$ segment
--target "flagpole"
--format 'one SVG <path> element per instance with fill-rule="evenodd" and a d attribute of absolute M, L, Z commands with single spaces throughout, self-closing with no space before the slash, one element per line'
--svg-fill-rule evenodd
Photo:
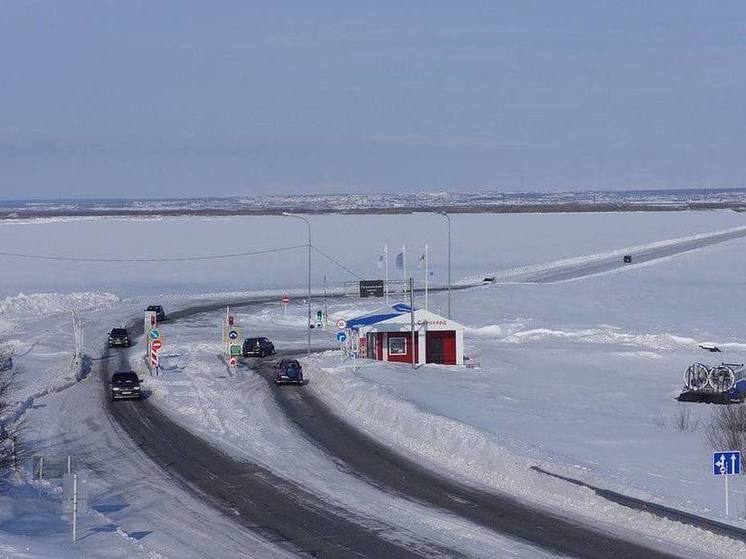
<path fill-rule="evenodd" d="M 404 244 L 402 246 L 402 256 L 403 274 L 403 278 L 406 283 L 407 278 L 407 274 L 406 253 L 406 248 Z"/>
<path fill-rule="evenodd" d="M 386 301 L 386 305 L 389 306 L 389 285 L 388 287 L 389 279 L 388 256 L 387 243 L 384 247 L 385 271 L 385 281 L 384 286 Z"/>
<path fill-rule="evenodd" d="M 429 245 L 425 244 L 424 252 L 425 260 L 425 294 L 424 292 L 425 298 L 425 310 L 428 311 L 428 283 L 429 279 L 428 274 L 428 246 Z"/>

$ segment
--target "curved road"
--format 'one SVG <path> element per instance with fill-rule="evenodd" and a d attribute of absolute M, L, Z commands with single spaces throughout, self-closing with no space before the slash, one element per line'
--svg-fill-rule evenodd
<path fill-rule="evenodd" d="M 419 544 L 410 548 L 386 539 L 379 529 L 365 527 L 365 518 L 353 518 L 349 512 L 335 509 L 291 480 L 280 479 L 265 468 L 231 458 L 174 422 L 146 401 L 109 403 L 106 408 L 113 418 L 146 454 L 176 479 L 202 494 L 210 503 L 269 540 L 308 556 L 330 558 L 367 557 L 373 558 L 458 557 L 457 551 Z M 255 360 L 253 364 L 268 382 L 280 405 L 307 437 L 355 474 L 380 489 L 457 515 L 497 532 L 564 555 L 596 559 L 629 558 L 672 559 L 676 556 L 533 507 L 509 496 L 480 491 L 425 469 L 346 424 L 303 387 L 287 386 L 277 389 L 271 381 L 271 362 Z M 174 313 L 169 318 L 174 320 L 222 308 L 225 302 L 200 305 Z M 130 324 L 134 336 L 142 333 L 142 321 Z M 110 375 L 109 359 L 102 359 L 103 374 Z M 271 300 L 263 298 L 239 304 L 245 306 Z M 122 353 L 120 367 L 129 368 L 126 358 Z"/>

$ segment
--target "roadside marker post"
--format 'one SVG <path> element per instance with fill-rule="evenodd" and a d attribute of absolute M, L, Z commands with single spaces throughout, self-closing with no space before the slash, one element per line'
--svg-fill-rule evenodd
<path fill-rule="evenodd" d="M 720 451 L 713 453 L 713 475 L 718 476 L 722 476 L 725 478 L 724 482 L 725 492 L 725 515 L 729 516 L 729 504 L 728 477 L 732 475 L 741 475 L 741 451 Z"/>

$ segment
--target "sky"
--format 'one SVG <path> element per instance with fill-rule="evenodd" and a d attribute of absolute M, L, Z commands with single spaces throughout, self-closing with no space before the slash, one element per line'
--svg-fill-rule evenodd
<path fill-rule="evenodd" d="M 739 1 L 491 1 L 224 1 L 1 0 L 0 17 L 0 199 L 174 197 L 441 190 L 469 191 L 576 190 L 746 186 L 746 3 Z"/>

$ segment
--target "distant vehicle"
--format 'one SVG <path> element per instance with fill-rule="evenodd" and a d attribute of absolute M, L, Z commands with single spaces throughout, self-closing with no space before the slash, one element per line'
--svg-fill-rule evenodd
<path fill-rule="evenodd" d="M 142 399 L 142 395 L 140 383 L 141 381 L 135 372 L 130 371 L 114 373 L 111 380 L 111 397 L 112 401 L 119 399 Z"/>
<path fill-rule="evenodd" d="M 268 355 L 272 355 L 276 353 L 274 345 L 265 337 L 260 337 L 256 338 L 246 338 L 243 343 L 242 353 L 244 357 L 254 356 L 263 357 Z"/>
<path fill-rule="evenodd" d="M 304 383 L 302 367 L 298 361 L 294 359 L 282 359 L 274 365 L 275 377 L 275 383 L 278 385 L 288 383 L 293 383 L 301 385 Z"/>
<path fill-rule="evenodd" d="M 489 277 L 485 277 L 482 281 L 486 283 L 494 283 L 496 280 L 497 279 L 493 276 L 487 276 Z"/>
<path fill-rule="evenodd" d="M 111 347 L 130 347 L 131 341 L 128 332 L 126 328 L 115 328 L 110 331 L 108 341 L 108 345 L 111 349 Z"/>
<path fill-rule="evenodd" d="M 631 263 L 632 261 L 632 256 L 630 255 L 625 255 L 623 258 L 623 262 L 626 263 Z"/>
<path fill-rule="evenodd" d="M 157 321 L 166 321 L 166 316 L 165 311 L 161 305 L 151 305 L 147 307 L 146 311 L 151 312 L 155 312 Z"/>

